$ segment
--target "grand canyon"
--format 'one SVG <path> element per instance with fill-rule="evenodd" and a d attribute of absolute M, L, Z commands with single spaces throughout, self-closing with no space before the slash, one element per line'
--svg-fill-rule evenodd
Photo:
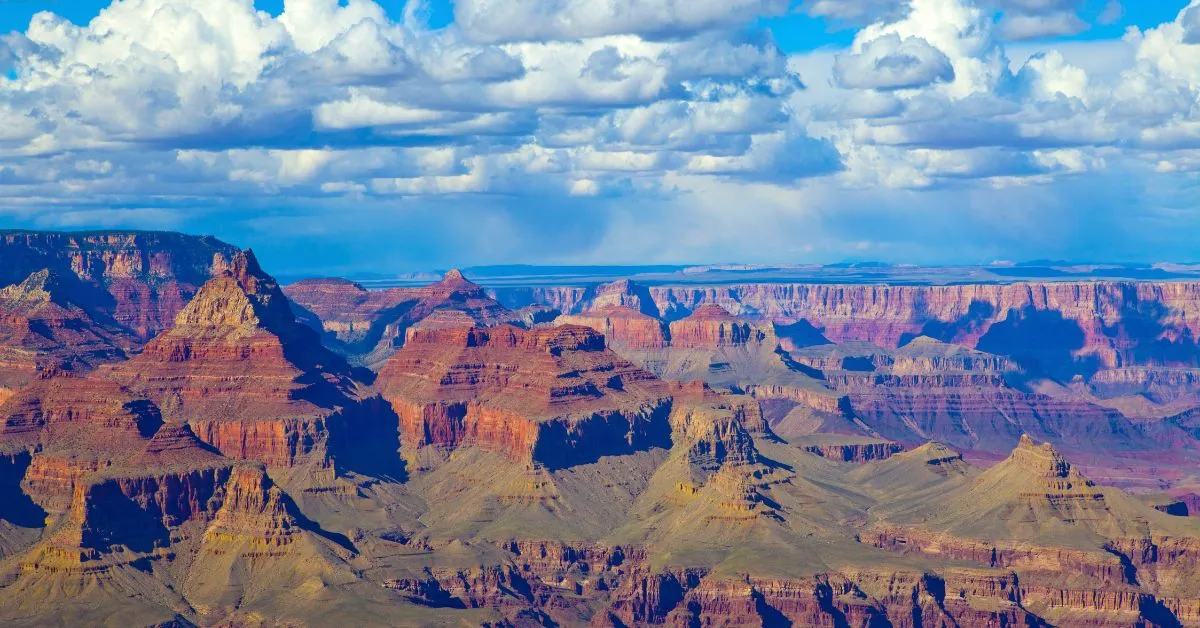
<path fill-rule="evenodd" d="M 937 269 L 863 279 L 843 267 L 781 275 L 714 269 L 496 278 L 467 269 L 389 287 L 331 277 L 279 282 L 249 250 L 211 238 L 172 233 L 2 231 L 0 235 L 0 621 L 3 625 L 236 626 L 1200 626 L 1200 277 L 1096 277 L 1095 269 L 1040 278 L 978 274 L 937 280 Z"/>

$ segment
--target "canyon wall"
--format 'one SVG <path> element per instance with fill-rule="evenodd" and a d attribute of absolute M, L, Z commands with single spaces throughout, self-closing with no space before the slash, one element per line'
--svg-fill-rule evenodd
<path fill-rule="evenodd" d="M 832 341 L 862 340 L 893 349 L 920 335 L 1000 354 L 1016 356 L 1052 372 L 1089 372 L 1130 364 L 1200 366 L 1196 339 L 1200 332 L 1200 282 L 1090 282 L 1086 283 L 1034 283 L 925 286 L 806 284 L 763 284 L 716 286 L 654 286 L 643 289 L 651 304 L 637 303 L 668 321 L 683 318 L 704 305 L 715 304 L 738 316 L 765 319 L 784 324 L 807 321 Z M 572 288 L 497 289 L 499 301 L 514 306 L 526 300 L 555 308 L 567 314 L 589 311 L 600 289 Z"/>
<path fill-rule="evenodd" d="M 146 340 L 170 326 L 178 313 L 201 285 L 233 257 L 237 249 L 214 238 L 162 232 L 95 232 L 73 233 L 0 231 L 0 257 L 6 261 L 0 271 L 0 286 L 18 283 L 33 273 L 45 269 L 74 276 L 86 287 L 91 289 L 86 305 L 110 315 L 121 325 Z"/>

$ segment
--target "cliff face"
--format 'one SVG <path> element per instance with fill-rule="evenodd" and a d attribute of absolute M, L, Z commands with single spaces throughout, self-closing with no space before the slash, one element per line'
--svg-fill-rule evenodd
<path fill-rule="evenodd" d="M 295 320 L 288 303 L 273 278 L 263 272 L 251 253 L 239 254 L 198 292 L 194 299 L 178 314 L 174 328 L 151 341 L 140 355 L 127 362 L 106 367 L 97 375 L 113 380 L 159 405 L 168 419 L 189 422 L 199 437 L 226 455 L 242 460 L 254 460 L 273 466 L 292 466 L 306 462 L 327 466 L 331 461 L 329 439 L 354 440 L 356 431 L 374 434 L 369 423 L 379 420 L 360 411 L 369 397 L 361 394 L 346 362 L 321 346 L 315 333 Z M 335 436 L 330 432 L 340 429 L 351 433 Z"/>
<path fill-rule="evenodd" d="M 649 350 L 663 350 L 669 345 L 665 325 L 658 319 L 625 306 L 609 306 L 587 312 L 559 317 L 556 324 L 586 326 L 603 334 L 609 344 L 616 349 Z"/>
<path fill-rule="evenodd" d="M 287 286 L 285 290 L 287 296 L 301 311 L 302 320 L 324 334 L 330 345 L 357 363 L 377 368 L 397 349 L 405 343 L 410 328 L 432 317 L 451 313 L 459 323 L 451 326 L 489 325 L 523 320 L 524 314 L 511 312 L 490 297 L 484 289 L 468 280 L 458 270 L 452 270 L 441 281 L 421 288 L 397 288 L 370 292 L 355 284 L 341 280 L 306 280 Z"/>
<path fill-rule="evenodd" d="M 1181 282 L 1095 282 L 995 285 L 919 286 L 788 284 L 741 285 L 716 287 L 649 287 L 647 293 L 659 315 L 668 320 L 681 318 L 705 305 L 718 305 L 735 315 L 764 319 L 786 324 L 807 320 L 833 342 L 865 341 L 884 347 L 898 347 L 909 339 L 923 335 L 996 353 L 1021 356 L 1025 363 L 1056 375 L 1134 364 L 1197 366 L 1196 338 L 1200 330 L 1200 284 Z M 592 309 L 587 290 L 530 289 L 526 298 L 571 313 Z"/>
<path fill-rule="evenodd" d="M 144 232 L 111 232 L 67 233 L 0 231 L 0 255 L 6 262 L 0 273 L 0 285 L 14 284 L 43 269 L 63 275 L 71 275 L 90 290 L 86 309 L 94 309 L 110 315 L 119 325 L 145 340 L 169 327 L 177 314 L 196 291 L 222 263 L 227 263 L 237 252 L 236 248 L 209 237 L 196 237 L 172 233 Z"/>
<path fill-rule="evenodd" d="M 742 346 L 753 343 L 777 345 L 772 325 L 753 325 L 747 321 L 737 319 L 720 306 L 710 304 L 699 307 L 688 317 L 670 324 L 671 347 L 682 349 L 694 348 L 707 349 Z"/>
<path fill-rule="evenodd" d="M 414 330 L 404 348 L 393 356 L 380 372 L 377 385 L 399 415 L 403 444 L 414 449 L 431 446 L 448 451 L 468 443 L 509 454 L 515 458 L 557 466 L 659 443 L 665 437 L 669 391 L 663 383 L 607 350 L 604 337 L 587 328 L 569 326 L 549 329 L 523 330 L 509 325 L 492 328 L 439 328 Z"/>

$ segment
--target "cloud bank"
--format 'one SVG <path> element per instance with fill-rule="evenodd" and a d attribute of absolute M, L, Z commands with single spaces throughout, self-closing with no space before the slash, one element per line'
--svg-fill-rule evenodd
<path fill-rule="evenodd" d="M 148 227 L 210 232 L 263 250 L 268 259 L 298 271 L 335 270 L 340 255 L 352 268 L 396 269 L 485 262 L 822 261 L 852 256 L 923 262 L 1049 257 L 1136 259 L 1191 256 L 1193 244 L 1180 234 L 1200 228 L 1194 192 L 1200 165 L 1200 0 L 1191 1 L 1170 23 L 1084 46 L 1022 45 L 1013 40 L 1079 31 L 1082 3 L 1074 0 L 860 0 L 841 2 L 624 0 L 458 1 L 450 26 L 430 29 L 417 2 L 395 17 L 370 0 L 287 0 L 279 16 L 256 10 L 250 0 L 123 0 L 80 27 L 47 12 L 0 43 L 0 225 L 47 227 Z M 759 20 L 798 9 L 857 25 L 850 48 L 785 55 Z M 1119 67 L 1088 62 L 1102 51 L 1119 49 L 1128 62 Z"/>

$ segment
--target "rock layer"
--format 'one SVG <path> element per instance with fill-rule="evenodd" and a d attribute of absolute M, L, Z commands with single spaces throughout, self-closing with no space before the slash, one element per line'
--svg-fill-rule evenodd
<path fill-rule="evenodd" d="M 381 370 L 376 384 L 398 413 L 404 446 L 415 449 L 430 446 L 449 451 L 467 443 L 504 452 L 518 459 L 555 466 L 662 443 L 665 434 L 669 392 L 665 384 L 607 350 L 604 337 L 588 328 L 568 326 L 548 329 L 524 330 L 509 325 L 489 328 L 416 329 L 403 349 L 395 354 Z"/>
<path fill-rule="evenodd" d="M 989 351 L 1006 344 L 1010 350 L 996 352 L 1020 355 L 1027 364 L 1055 374 L 1094 371 L 1097 366 L 1114 367 L 1129 363 L 1200 367 L 1195 339 L 1200 335 L 1200 284 L 1188 282 L 1091 282 L 1087 283 L 1019 283 L 1007 285 L 903 286 L 811 284 L 770 284 L 711 287 L 654 286 L 647 288 L 641 306 L 668 320 L 679 319 L 705 305 L 717 305 L 736 315 L 755 317 L 786 324 L 807 320 L 833 342 L 865 341 L 887 348 L 899 347 L 909 339 L 923 335 Z M 525 293 L 530 300 L 570 313 L 591 310 L 591 296 L 586 290 L 534 289 Z"/>
<path fill-rule="evenodd" d="M 145 341 L 166 329 L 196 290 L 237 253 L 237 249 L 212 238 L 160 232 L 102 232 L 68 233 L 0 231 L 0 255 L 6 262 L 0 273 L 0 285 L 16 284 L 31 274 L 46 269 L 61 276 L 72 276 L 91 291 L 84 309 L 101 311 L 107 314 L 121 326 Z"/>

